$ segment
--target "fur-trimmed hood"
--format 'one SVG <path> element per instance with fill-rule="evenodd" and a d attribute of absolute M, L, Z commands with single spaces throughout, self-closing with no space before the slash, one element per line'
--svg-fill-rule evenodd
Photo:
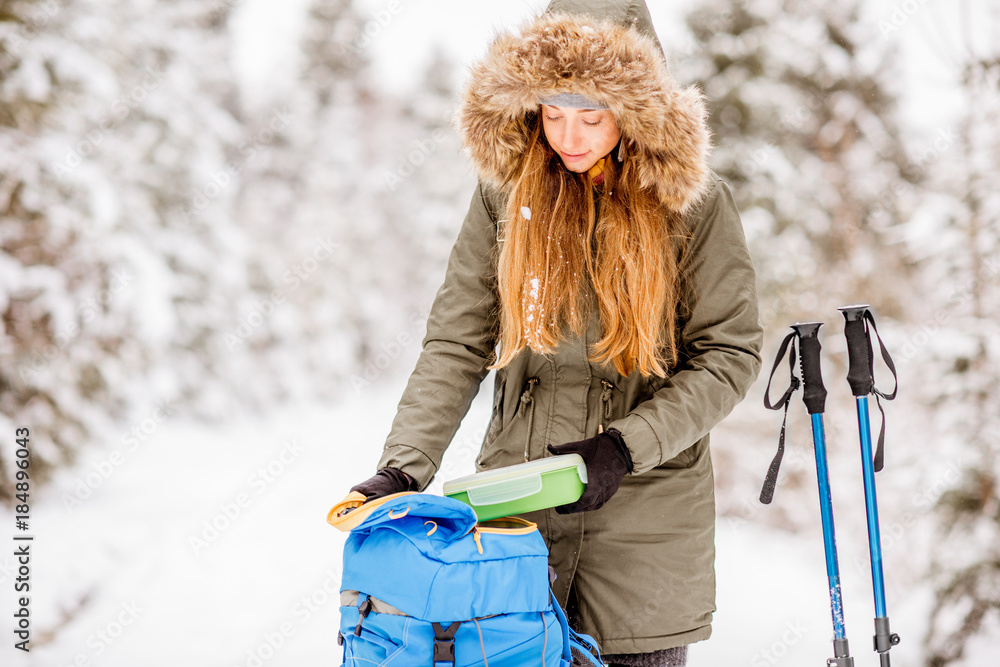
<path fill-rule="evenodd" d="M 480 179 L 506 192 L 510 188 L 529 139 L 527 116 L 539 110 L 539 99 L 559 93 L 578 93 L 607 105 L 622 132 L 626 160 L 637 160 L 639 186 L 655 189 L 664 205 L 682 214 L 702 197 L 708 184 L 710 140 L 703 95 L 696 87 L 679 88 L 670 76 L 644 0 L 553 0 L 543 15 L 525 24 L 518 32 L 502 32 L 495 37 L 483 59 L 472 66 L 457 117 L 460 134 Z"/>

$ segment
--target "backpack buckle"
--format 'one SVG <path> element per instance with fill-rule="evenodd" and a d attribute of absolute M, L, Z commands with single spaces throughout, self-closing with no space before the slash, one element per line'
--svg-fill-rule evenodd
<path fill-rule="evenodd" d="M 431 623 L 435 634 L 433 656 L 433 667 L 454 667 L 456 661 L 455 656 L 455 644 L 454 637 L 461 623 L 457 621 L 452 623 L 446 629 L 439 623 Z"/>
<path fill-rule="evenodd" d="M 443 667 L 448 665 L 455 666 L 455 643 L 454 639 L 435 639 L 434 644 L 434 654 L 433 659 L 434 663 L 434 667 Z"/>

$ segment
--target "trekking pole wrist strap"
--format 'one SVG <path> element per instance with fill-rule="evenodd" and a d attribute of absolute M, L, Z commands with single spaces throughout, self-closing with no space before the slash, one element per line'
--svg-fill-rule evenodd
<path fill-rule="evenodd" d="M 764 398 L 764 406 L 770 410 L 783 410 L 784 414 L 780 432 L 777 451 L 769 466 L 759 499 L 762 504 L 769 504 L 772 500 L 784 451 L 788 409 L 793 393 L 800 388 L 800 380 L 795 374 L 796 350 L 794 343 L 797 333 L 793 331 L 787 335 L 781 344 L 770 374 Z M 787 352 L 790 378 L 788 387 L 777 402 L 772 404 L 770 397 L 770 390 L 774 375 Z"/>

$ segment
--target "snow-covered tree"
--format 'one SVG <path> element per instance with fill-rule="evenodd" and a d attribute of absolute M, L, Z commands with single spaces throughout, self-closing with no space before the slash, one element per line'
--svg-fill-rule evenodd
<path fill-rule="evenodd" d="M 1000 52 L 994 43 L 984 52 L 967 43 L 969 56 L 959 64 L 957 78 L 965 101 L 952 158 L 938 162 L 935 172 L 933 202 L 912 241 L 922 254 L 926 275 L 919 328 L 928 342 L 914 350 L 921 356 L 926 400 L 934 406 L 935 448 L 943 459 L 957 463 L 962 472 L 957 482 L 942 495 L 937 506 L 940 536 L 934 543 L 933 578 L 936 589 L 928 639 L 928 667 L 942 667 L 959 661 L 976 635 L 1000 635 L 1000 412 L 1000 228 L 1000 127 Z"/>
<path fill-rule="evenodd" d="M 435 50 L 414 93 L 398 103 L 385 118 L 385 126 L 398 129 L 381 137 L 383 161 L 378 167 L 380 179 L 378 187 L 387 202 L 385 233 L 394 240 L 394 247 L 384 249 L 388 256 L 400 257 L 400 271 L 379 275 L 378 288 L 387 295 L 405 293 L 399 303 L 413 304 L 405 314 L 407 320 L 420 319 L 420 326 L 413 330 L 422 335 L 422 325 L 434 294 L 443 278 L 447 258 L 458 232 L 475 186 L 475 179 L 462 152 L 459 138 L 452 121 L 458 105 L 455 77 L 455 64 L 441 50 Z"/>
<path fill-rule="evenodd" d="M 993 43 L 982 49 L 969 42 L 951 51 L 967 55 L 954 65 L 954 80 L 965 102 L 961 123 L 930 134 L 902 126 L 898 111 L 900 73 L 891 46 L 877 31 L 878 21 L 861 13 L 862 3 L 779 2 L 754 3 L 721 1 L 700 4 L 688 19 L 697 47 L 681 68 L 680 78 L 700 80 L 709 98 L 716 146 L 715 167 L 735 188 L 757 264 L 765 325 L 782 326 L 800 318 L 834 320 L 833 307 L 860 299 L 874 305 L 900 371 L 902 405 L 889 405 L 888 467 L 904 476 L 879 475 L 883 516 L 906 522 L 936 504 L 937 534 L 908 529 L 888 542 L 887 560 L 894 561 L 907 544 L 913 549 L 904 566 L 892 568 L 895 581 L 933 580 L 936 592 L 928 624 L 928 664 L 938 667 L 961 660 L 972 638 L 1000 631 L 1000 551 L 1000 502 L 998 496 L 1000 429 L 997 414 L 1000 380 L 1000 204 L 995 185 L 1000 179 L 1000 139 L 995 118 L 1000 117 L 1000 59 Z M 719 478 L 746 490 L 733 454 L 719 451 Z M 729 491 L 720 495 L 721 511 L 742 513 Z M 831 392 L 832 411 L 850 410 Z M 942 19 L 963 24 L 957 8 Z M 843 365 L 831 344 L 827 360 Z M 803 525 L 801 517 L 785 516 L 792 525 Z M 836 442 L 837 420 L 827 422 Z M 838 478 L 840 459 L 830 460 Z"/>
<path fill-rule="evenodd" d="M 364 18 L 349 1 L 315 0 L 309 6 L 289 89 L 278 91 L 278 99 L 261 103 L 287 105 L 295 119 L 281 139 L 268 149 L 266 159 L 254 162 L 243 172 L 239 196 L 239 216 L 270 251 L 257 256 L 254 270 L 264 283 L 276 283 L 289 305 L 282 305 L 250 339 L 274 373 L 297 380 L 283 382 L 288 397 L 336 396 L 338 392 L 360 390 L 392 367 L 403 350 L 422 336 L 414 315 L 399 304 L 412 303 L 425 274 L 420 271 L 425 225 L 412 214 L 423 209 L 426 196 L 399 186 L 438 150 L 437 143 L 416 155 L 417 166 L 396 164 L 402 150 L 411 154 L 413 138 L 423 135 L 422 120 L 405 111 L 407 102 L 372 89 L 369 50 L 373 38 L 364 31 Z M 331 248 L 321 262 L 314 262 L 310 254 L 318 242 Z"/>
<path fill-rule="evenodd" d="M 4 324 L 0 362 L 0 428 L 31 427 L 34 477 L 42 480 L 50 467 L 66 462 L 89 438 L 118 438 L 115 432 L 160 406 L 163 415 L 185 402 L 212 411 L 228 401 L 242 360 L 227 355 L 208 333 L 223 327 L 249 284 L 244 274 L 248 248 L 238 223 L 224 212 L 233 193 L 222 156 L 237 149 L 241 138 L 223 28 L 226 12 L 199 2 L 5 2 L 0 13 L 0 235 L 0 303 Z M 9 465 L 9 439 L 4 439 L 0 466 Z"/>
<path fill-rule="evenodd" d="M 742 0 L 714 0 L 698 4 L 686 21 L 697 44 L 690 58 L 684 59 L 679 76 L 684 81 L 700 82 L 708 98 L 715 148 L 713 166 L 733 187 L 745 219 L 758 269 L 763 311 L 781 324 L 863 298 L 885 313 L 900 314 L 898 281 L 906 279 L 905 254 L 894 250 L 893 226 L 905 220 L 912 205 L 912 184 L 920 175 L 919 166 L 907 158 L 897 117 L 899 71 L 892 51 L 878 35 L 874 24 L 862 20 L 861 2 L 746 2 Z"/>
<path fill-rule="evenodd" d="M 797 321 L 825 321 L 829 325 L 821 331 L 826 362 L 833 362 L 844 375 L 826 378 L 831 391 L 829 429 L 835 439 L 842 424 L 853 427 L 853 419 L 839 421 L 835 416 L 854 408 L 832 389 L 847 373 L 836 307 L 861 302 L 872 304 L 881 319 L 906 320 L 910 292 L 910 259 L 899 230 L 917 204 L 922 165 L 908 155 L 899 119 L 899 71 L 892 45 L 879 37 L 875 23 L 865 19 L 860 2 L 712 0 L 696 4 L 685 20 L 694 46 L 687 54 L 673 54 L 676 77 L 685 84 L 696 83 L 706 92 L 713 135 L 713 167 L 734 189 L 756 266 L 766 355 L 773 354 L 788 325 Z M 736 429 L 729 436 L 752 440 L 760 446 L 716 449 L 720 513 L 737 522 L 752 518 L 799 529 L 816 525 L 811 502 L 787 502 L 790 493 L 811 500 L 816 494 L 808 423 L 794 416 L 802 409 L 797 397 L 789 424 L 788 447 L 776 502 L 763 511 L 756 499 L 776 443 L 779 417 L 762 409 L 756 391 L 722 427 Z M 858 461 L 834 456 L 830 462 L 833 475 L 856 473 Z M 782 368 L 775 379 L 775 398 L 787 383 L 787 371 Z M 763 376 L 770 372 L 770 359 L 765 360 Z"/>
<path fill-rule="evenodd" d="M 366 23 L 350 0 L 314 0 L 307 9 L 296 60 L 270 94 L 247 95 L 233 71 L 230 20 L 240 3 L 136 0 L 49 2 L 25 0 L 0 4 L 0 312 L 5 313 L 0 362 L 0 429 L 33 428 L 33 465 L 39 479 L 89 441 L 122 438 L 122 431 L 160 407 L 159 414 L 220 417 L 241 406 L 266 406 L 276 401 L 335 396 L 381 376 L 407 348 L 415 351 L 423 334 L 423 320 L 473 185 L 447 119 L 454 106 L 450 63 L 438 56 L 418 92 L 406 101 L 372 89 Z M 9 464 L 13 448 L 8 438 L 0 451 L 0 473 Z"/>

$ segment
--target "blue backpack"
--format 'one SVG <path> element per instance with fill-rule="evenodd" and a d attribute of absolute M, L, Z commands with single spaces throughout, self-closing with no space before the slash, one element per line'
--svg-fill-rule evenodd
<path fill-rule="evenodd" d="M 344 564 L 341 591 L 341 626 L 337 641 L 343 645 L 345 666 L 442 667 L 604 666 L 593 638 L 573 632 L 551 592 L 547 548 L 535 525 L 518 517 L 478 523 L 472 508 L 454 499 L 426 494 L 408 493 L 392 496 L 370 510 L 354 510 L 368 515 L 351 530 L 344 549 Z"/>

